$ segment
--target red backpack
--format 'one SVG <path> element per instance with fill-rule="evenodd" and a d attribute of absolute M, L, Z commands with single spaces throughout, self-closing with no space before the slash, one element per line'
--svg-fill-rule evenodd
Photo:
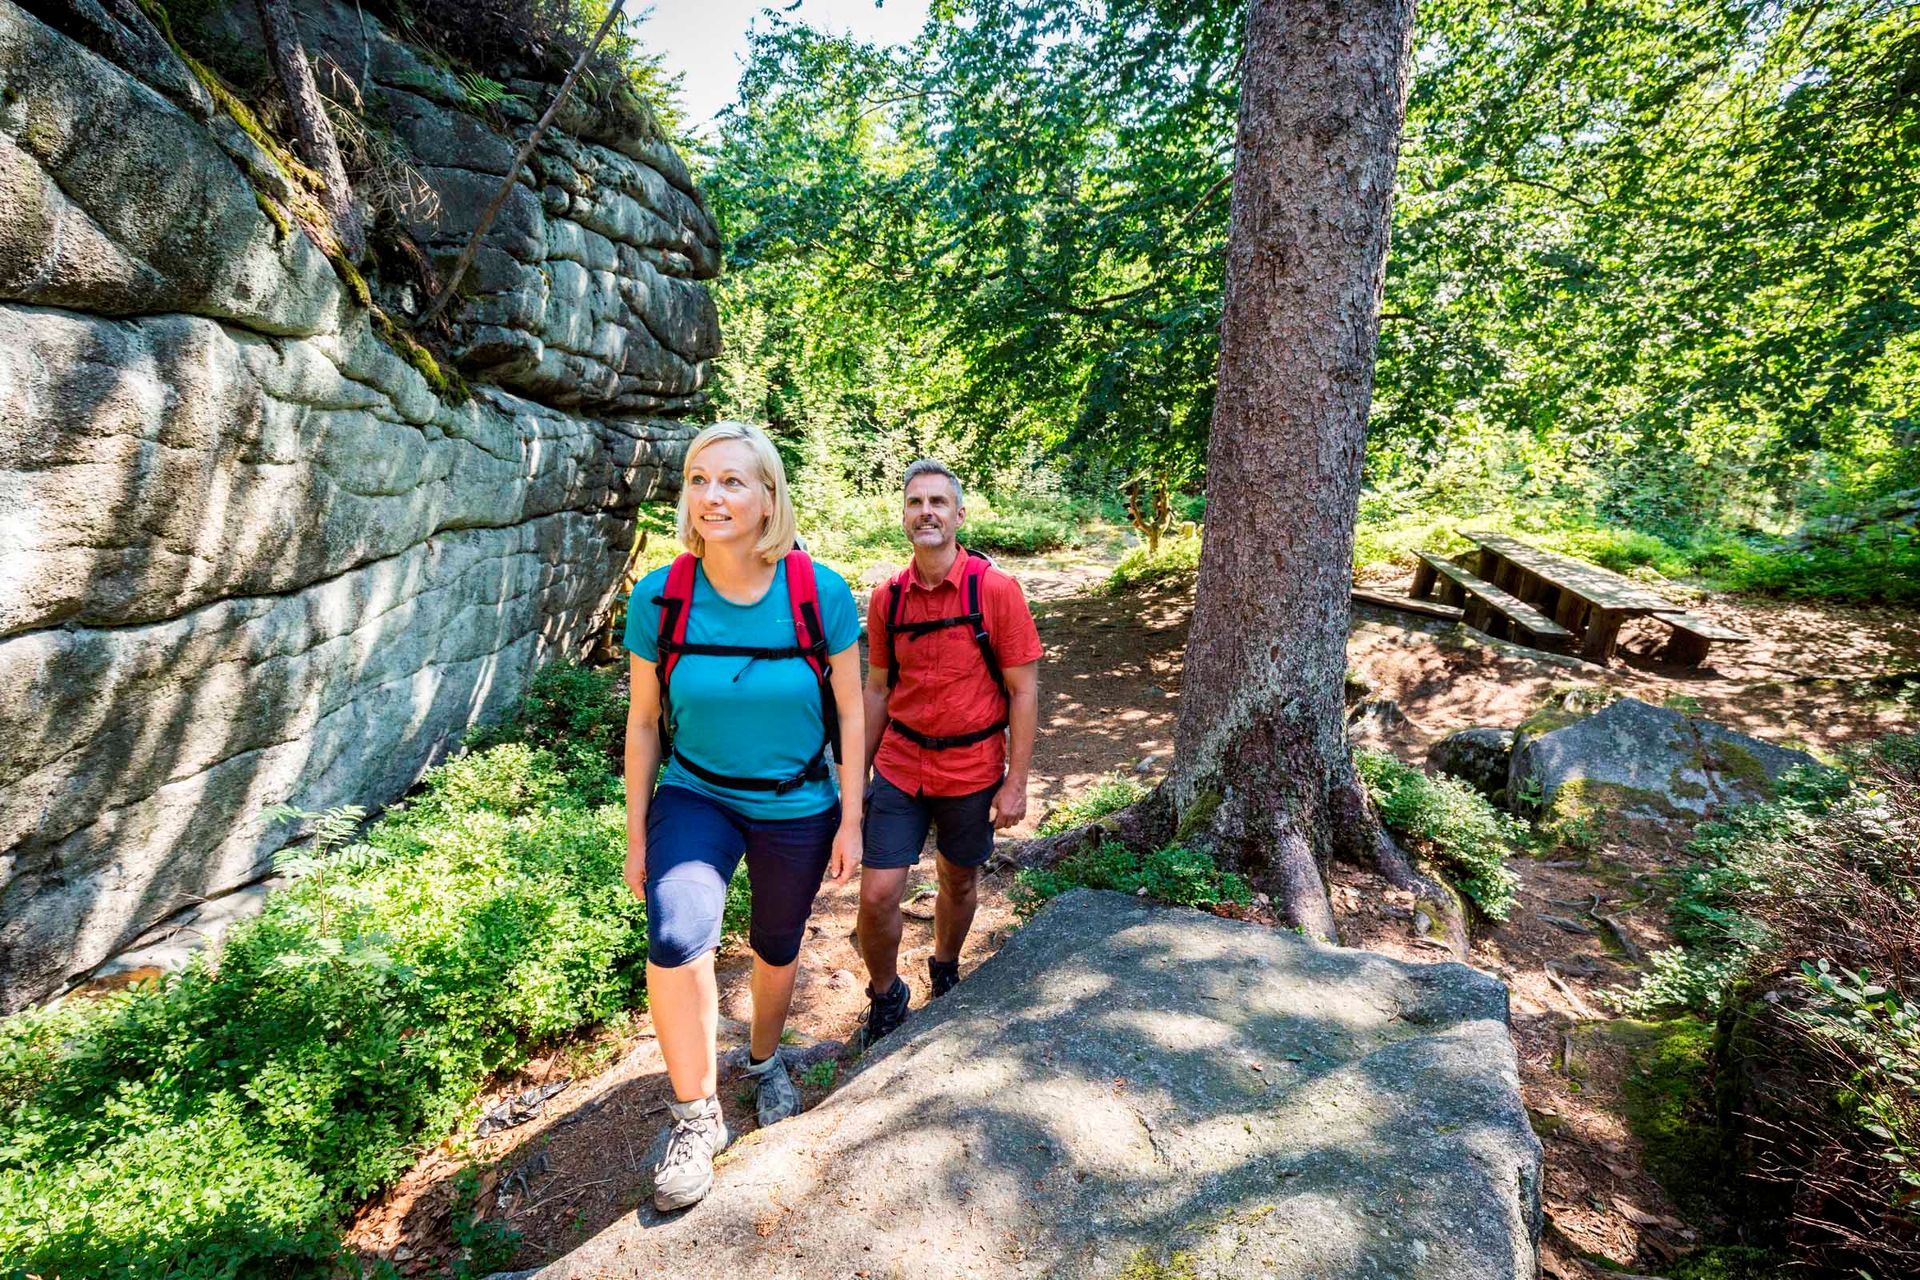
<path fill-rule="evenodd" d="M 691 612 L 698 560 L 692 553 L 682 553 L 672 562 L 663 593 L 653 599 L 661 608 L 658 625 L 656 669 L 660 688 L 663 753 L 678 761 L 689 773 L 711 784 L 735 790 L 787 793 L 809 781 L 819 781 L 831 776 L 827 753 L 840 758 L 839 719 L 830 677 L 827 641 L 821 619 L 813 562 L 806 552 L 795 548 L 785 556 L 787 591 L 798 645 L 782 648 L 690 643 L 686 640 Z M 823 744 L 800 774 L 784 779 L 737 777 L 719 774 L 693 762 L 672 747 L 673 721 L 669 692 L 671 676 L 680 658 L 688 654 L 741 657 L 753 660 L 805 660 L 813 670 L 819 683 L 823 724 Z"/>
<path fill-rule="evenodd" d="M 1009 727 L 1004 705 L 1010 701 L 1007 685 L 984 620 L 981 604 L 981 583 L 992 561 L 977 552 L 967 551 L 963 570 L 966 610 L 958 615 L 911 623 L 901 622 L 906 594 L 916 571 L 911 563 L 890 582 L 886 629 L 892 661 L 886 681 L 890 690 L 897 685 L 899 672 L 899 643 L 902 638 L 909 640 L 938 630 L 962 625 L 972 627 L 972 634 L 988 672 L 1003 698 L 1003 713 L 995 723 L 984 728 L 957 735 L 939 736 L 922 733 L 896 719 L 889 719 L 889 728 L 924 748 L 934 750 L 951 749 L 985 741 Z"/>

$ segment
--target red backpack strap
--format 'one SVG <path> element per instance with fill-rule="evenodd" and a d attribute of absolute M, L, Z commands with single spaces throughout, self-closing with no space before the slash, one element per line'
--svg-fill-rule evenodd
<path fill-rule="evenodd" d="M 973 637 L 980 651 L 989 674 L 1004 699 L 1010 703 L 1010 694 L 988 631 L 982 605 L 983 580 L 992 563 L 987 556 L 969 551 L 965 571 L 966 593 L 966 616 L 972 627 Z"/>
<path fill-rule="evenodd" d="M 804 657 L 822 682 L 829 680 L 827 640 L 821 616 L 817 582 L 811 557 L 805 551 L 795 548 L 787 553 L 785 560 L 788 595 L 798 644 L 807 651 Z"/>
<path fill-rule="evenodd" d="M 681 654 L 671 648 L 685 643 L 693 600 L 697 559 L 692 553 L 681 553 L 671 564 L 662 595 L 656 598 L 661 607 L 658 626 L 656 668 L 659 674 L 664 709 L 667 684 Z"/>
<path fill-rule="evenodd" d="M 890 664 L 888 668 L 887 683 L 889 690 L 897 685 L 899 674 L 899 660 L 897 631 L 904 617 L 904 605 L 914 572 L 911 560 L 906 568 L 889 580 L 888 586 L 889 598 L 886 616 L 886 626 Z"/>

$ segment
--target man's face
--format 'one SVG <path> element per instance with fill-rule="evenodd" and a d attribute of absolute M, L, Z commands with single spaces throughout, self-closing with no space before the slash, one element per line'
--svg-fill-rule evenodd
<path fill-rule="evenodd" d="M 953 486 L 947 478 L 938 474 L 923 474 L 913 478 L 905 487 L 903 507 L 903 527 L 916 549 L 938 550 L 953 543 L 964 520 L 964 508 L 957 502 Z"/>

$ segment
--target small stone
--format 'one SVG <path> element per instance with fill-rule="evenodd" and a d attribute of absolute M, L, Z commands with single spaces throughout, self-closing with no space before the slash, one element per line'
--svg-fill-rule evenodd
<path fill-rule="evenodd" d="M 833 990 L 844 990 L 849 989 L 857 984 L 857 978 L 848 970 L 843 968 L 833 971 L 826 980 L 826 986 Z"/>
<path fill-rule="evenodd" d="M 1417 934 L 1424 935 L 1430 933 L 1433 927 L 1433 920 L 1424 910 L 1416 910 L 1413 914 L 1413 925 Z"/>
<path fill-rule="evenodd" d="M 1133 767 L 1136 773 L 1146 774 L 1158 767 L 1160 757 L 1156 754 L 1150 754 L 1141 758 Z"/>

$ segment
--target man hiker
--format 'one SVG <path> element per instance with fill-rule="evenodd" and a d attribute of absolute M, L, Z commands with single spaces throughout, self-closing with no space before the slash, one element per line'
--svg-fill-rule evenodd
<path fill-rule="evenodd" d="M 906 468 L 902 522 L 915 550 L 911 565 L 873 594 L 869 607 L 869 672 L 865 688 L 867 753 L 870 766 L 857 934 L 869 974 L 869 1011 L 855 1044 L 863 1049 L 895 1029 L 906 1015 L 911 990 L 897 972 L 903 890 L 931 828 L 936 832 L 935 946 L 928 965 L 932 997 L 942 996 L 958 982 L 958 958 L 976 912 L 979 872 L 992 853 L 994 830 L 1015 826 L 1024 816 L 1038 706 L 1036 665 L 1043 649 L 1022 591 L 1015 580 L 957 542 L 965 517 L 961 484 L 952 471 L 938 461 L 923 459 Z"/>

